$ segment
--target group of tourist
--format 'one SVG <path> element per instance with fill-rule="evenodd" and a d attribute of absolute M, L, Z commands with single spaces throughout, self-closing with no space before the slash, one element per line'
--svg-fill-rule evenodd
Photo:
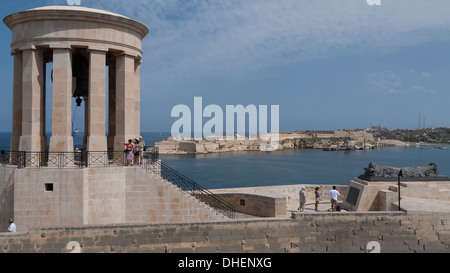
<path fill-rule="evenodd" d="M 336 186 L 333 186 L 332 190 L 331 190 L 325 195 L 329 195 L 331 200 L 331 211 L 336 211 L 338 210 L 337 199 L 340 195 L 339 191 L 336 190 Z M 305 206 L 306 202 L 306 191 L 305 193 L 306 188 L 303 186 L 300 191 L 299 194 L 299 201 L 300 205 L 298 209 L 300 212 L 304 211 Z M 321 191 L 319 191 L 320 187 L 316 187 L 314 192 L 315 200 L 315 211 L 318 211 L 319 202 L 320 202 Z"/>
<path fill-rule="evenodd" d="M 145 143 L 141 135 L 139 138 L 135 138 L 134 140 L 130 139 L 129 138 L 128 143 L 123 143 L 126 147 L 124 152 L 126 153 L 126 166 L 130 166 L 129 165 L 133 166 L 134 164 L 141 165 L 142 161 L 142 157 L 145 146 Z"/>

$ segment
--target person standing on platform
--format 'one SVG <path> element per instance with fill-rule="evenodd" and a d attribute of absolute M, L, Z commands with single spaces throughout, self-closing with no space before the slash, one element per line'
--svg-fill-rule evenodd
<path fill-rule="evenodd" d="M 132 140 L 130 139 L 129 138 L 128 143 L 123 143 L 126 147 L 125 151 L 126 155 L 126 165 L 128 166 L 130 163 L 132 167 L 133 165 L 133 150 L 134 146 Z"/>
<path fill-rule="evenodd" d="M 340 195 L 339 191 L 336 190 L 336 186 L 333 186 L 333 189 L 329 191 L 328 195 L 331 197 L 331 211 L 336 211 L 337 207 L 337 199 Z"/>
<path fill-rule="evenodd" d="M 306 200 L 306 196 L 305 189 L 307 189 L 303 186 L 299 192 L 299 201 L 300 205 L 298 209 L 300 212 L 304 211 Z"/>
<path fill-rule="evenodd" d="M 145 148 L 145 141 L 143 139 L 141 135 L 139 138 L 139 161 L 141 166 L 142 164 L 142 158 L 144 154 Z"/>
<path fill-rule="evenodd" d="M 316 187 L 315 190 L 315 211 L 318 211 L 318 207 L 320 200 L 320 194 L 321 194 L 319 190 L 319 187 Z"/>
<path fill-rule="evenodd" d="M 16 226 L 13 219 L 11 217 L 9 220 L 9 224 L 10 224 L 8 228 L 8 232 L 16 232 Z"/>

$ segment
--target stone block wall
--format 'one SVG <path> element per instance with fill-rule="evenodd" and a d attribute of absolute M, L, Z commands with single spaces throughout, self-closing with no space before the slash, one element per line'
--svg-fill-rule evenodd
<path fill-rule="evenodd" d="M 0 212 L 1 227 L 0 232 L 6 231 L 9 218 L 14 218 L 18 231 L 26 231 L 36 227 L 98 225 L 136 223 L 159 223 L 224 220 L 226 218 L 192 196 L 170 183 L 150 173 L 139 167 L 120 167 L 73 169 L 38 169 L 28 168 L 15 170 L 13 175 L 13 168 L 4 167 L 0 169 L 0 191 L 1 195 Z"/>
<path fill-rule="evenodd" d="M 283 196 L 265 196 L 253 194 L 239 193 L 219 193 L 217 195 L 232 205 L 234 209 L 238 212 L 256 216 L 265 217 L 282 217 L 286 216 L 286 198 Z"/>
<path fill-rule="evenodd" d="M 419 213 L 409 214 L 397 212 L 349 213 L 336 213 L 295 214 L 293 219 L 279 218 L 238 220 L 222 222 L 213 222 L 166 224 L 128 225 L 73 227 L 38 229 L 32 229 L 28 233 L 0 234 L 0 253 L 13 253 L 18 252 L 37 253 L 48 252 L 65 253 L 76 251 L 83 253 L 96 252 L 113 253 L 117 252 L 126 253 L 144 252 L 149 253 L 311 253 L 361 253 L 374 251 L 370 244 L 378 245 L 381 253 L 412 252 L 450 252 L 450 213 Z M 67 249 L 69 242 L 77 247 Z"/>
<path fill-rule="evenodd" d="M 83 214 L 84 194 L 86 190 L 84 185 L 86 170 L 74 169 L 67 169 L 63 170 L 53 169 L 41 169 L 27 168 L 25 169 L 16 169 L 14 176 L 14 217 L 18 231 L 25 231 L 32 227 L 41 226 L 70 225 L 78 225 L 83 223 Z"/>
<path fill-rule="evenodd" d="M 127 168 L 126 204 L 126 219 L 125 223 L 166 223 L 177 222 L 208 221 L 225 220 L 226 218 L 192 196 L 186 193 L 174 185 L 158 177 L 151 173 L 146 173 L 142 168 Z"/>
<path fill-rule="evenodd" d="M 15 167 L 0 167 L 0 231 L 7 230 L 9 218 L 14 218 L 14 204 L 13 200 L 14 192 L 14 185 L 13 187 L 14 179 L 13 181 Z"/>
<path fill-rule="evenodd" d="M 86 212 L 83 224 L 93 224 L 100 225 L 114 223 L 125 223 L 126 207 L 126 186 L 128 181 L 127 176 L 127 168 L 113 167 L 115 168 L 91 168 L 84 171 L 87 172 L 85 180 L 85 188 L 84 204 L 83 208 Z"/>

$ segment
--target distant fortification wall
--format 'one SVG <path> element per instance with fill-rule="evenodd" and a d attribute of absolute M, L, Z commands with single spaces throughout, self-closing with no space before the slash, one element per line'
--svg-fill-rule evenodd
<path fill-rule="evenodd" d="M 0 253 L 31 252 L 46 252 L 67 253 L 72 251 L 85 253 L 92 252 L 103 252 L 107 253 L 122 252 L 134 253 L 139 252 L 162 253 L 166 252 L 199 253 L 233 252 L 280 253 L 303 253 L 320 252 L 325 253 L 350 252 L 354 253 L 375 251 L 386 252 L 450 252 L 450 213 L 407 213 L 394 212 L 342 213 L 317 213 L 311 214 L 295 213 L 295 219 L 277 218 L 194 223 L 133 225 L 110 226 L 68 227 L 62 228 L 32 229 L 28 233 L 0 234 Z M 369 244 L 375 245 L 375 250 L 371 247 L 367 250 Z"/>

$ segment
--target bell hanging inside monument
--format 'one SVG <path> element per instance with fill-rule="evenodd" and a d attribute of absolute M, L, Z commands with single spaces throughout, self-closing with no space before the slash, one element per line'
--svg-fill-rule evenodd
<path fill-rule="evenodd" d="M 81 101 L 82 103 L 81 96 L 85 99 L 89 96 L 89 61 L 87 53 L 85 50 L 80 50 L 75 54 L 73 54 L 72 59 L 72 74 L 74 82 L 73 97 L 77 98 L 76 100 L 77 106 L 81 106 Z"/>

